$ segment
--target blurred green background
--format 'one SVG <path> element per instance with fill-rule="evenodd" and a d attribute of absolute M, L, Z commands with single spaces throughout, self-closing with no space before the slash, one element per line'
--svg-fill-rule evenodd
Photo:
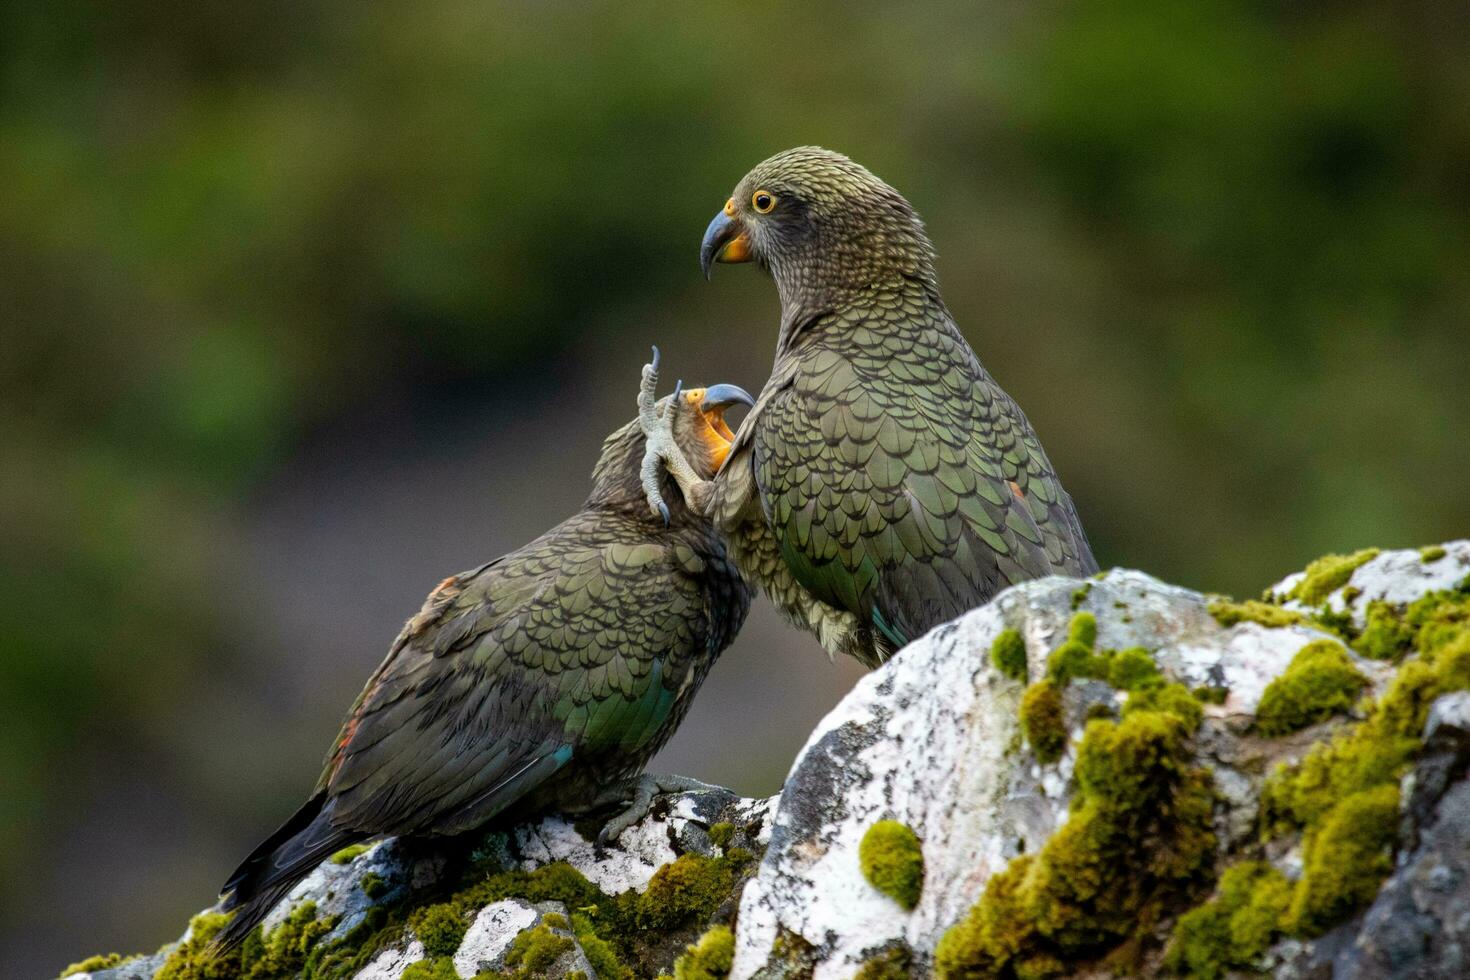
<path fill-rule="evenodd" d="M 672 378 L 760 386 L 769 367 L 778 305 L 771 284 L 747 267 L 701 281 L 695 256 L 704 225 L 750 165 L 791 144 L 818 143 L 848 152 L 902 189 L 929 221 L 948 303 L 983 360 L 1027 410 L 1078 503 L 1099 557 L 1205 589 L 1250 593 L 1323 551 L 1440 541 L 1470 528 L 1470 354 L 1470 7 L 1441 0 L 933 4 L 703 5 L 277 0 L 132 4 L 15 0 L 0 8 L 0 905 L 0 976 L 43 976 L 95 950 L 149 950 L 174 936 L 246 850 L 295 807 L 356 688 L 434 582 L 520 544 L 579 505 L 601 436 L 632 414 L 638 367 L 657 341 Z M 760 609 L 658 764 L 755 793 L 773 792 L 809 728 L 858 676 Z"/>

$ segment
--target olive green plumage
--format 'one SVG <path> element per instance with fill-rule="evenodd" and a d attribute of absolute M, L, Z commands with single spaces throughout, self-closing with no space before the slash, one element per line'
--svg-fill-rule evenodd
<path fill-rule="evenodd" d="M 752 596 L 707 520 L 693 516 L 675 494 L 667 523 L 649 513 L 639 479 L 645 441 L 635 421 L 608 437 L 594 475 L 594 490 L 581 511 L 516 552 L 443 581 L 407 624 L 353 706 L 335 741 L 311 800 L 250 856 L 227 882 L 227 908 L 241 908 L 222 938 L 226 947 L 242 939 L 291 887 L 325 857 L 347 844 L 381 835 L 447 835 L 472 830 L 513 805 L 521 813 L 548 806 L 577 811 L 637 773 L 675 730 L 712 663 L 737 634 Z M 696 466 L 709 476 L 727 442 L 709 426 L 696 398 L 675 399 L 674 435 Z"/>
<path fill-rule="evenodd" d="M 704 260 L 735 248 L 771 271 L 781 297 L 782 314 L 775 367 L 715 482 L 707 510 L 727 532 L 737 559 L 790 619 L 816 632 L 829 651 L 850 653 L 871 666 L 937 624 L 984 602 L 1007 585 L 1048 574 L 1086 575 L 1098 570 L 1073 505 L 1021 409 L 987 373 L 957 328 L 939 293 L 932 249 L 917 215 L 899 193 L 850 159 L 819 148 L 805 146 L 770 158 L 745 177 L 705 238 Z"/>

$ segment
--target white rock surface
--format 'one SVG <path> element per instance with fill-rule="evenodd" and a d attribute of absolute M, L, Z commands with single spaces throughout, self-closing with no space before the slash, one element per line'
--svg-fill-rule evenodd
<path fill-rule="evenodd" d="M 1365 622 L 1368 605 L 1377 599 L 1396 605 L 1407 605 L 1429 592 L 1452 589 L 1470 575 L 1470 539 L 1460 539 L 1443 544 L 1446 555 L 1433 561 L 1425 561 L 1420 549 L 1386 550 L 1355 570 L 1347 583 L 1327 595 L 1324 605 L 1335 612 L 1349 612 L 1355 624 L 1361 627 Z M 1273 585 L 1268 592 L 1283 599 L 1302 580 L 1304 573 L 1298 572 Z M 1293 599 L 1283 605 L 1303 610 L 1311 609 Z M 1343 600 L 1348 588 L 1357 589 L 1351 602 Z"/>
<path fill-rule="evenodd" d="M 455 970 L 462 977 L 472 977 L 481 971 L 497 968 L 517 935 L 524 930 L 533 928 L 540 917 L 538 910 L 529 903 L 520 900 L 510 899 L 493 903 L 481 909 L 470 926 L 453 958 Z"/>
<path fill-rule="evenodd" d="M 1023 686 L 992 668 L 988 651 L 1001 630 L 1014 627 L 1026 639 L 1030 676 L 1039 680 L 1077 610 L 1092 611 L 1099 625 L 1099 648 L 1148 647 L 1166 675 L 1189 686 L 1225 687 L 1229 693 L 1224 705 L 1207 705 L 1200 760 L 1217 771 L 1217 786 L 1232 805 L 1218 828 L 1224 841 L 1248 832 L 1255 815 L 1258 777 L 1246 776 L 1231 727 L 1246 728 L 1266 686 L 1308 642 L 1335 637 L 1304 625 L 1271 630 L 1249 621 L 1224 629 L 1210 616 L 1206 597 L 1133 571 L 1117 570 L 1087 582 L 1054 578 L 1025 583 L 911 644 L 884 668 L 863 679 L 813 733 L 792 771 L 774 821 L 771 847 L 741 900 L 734 979 L 775 971 L 767 959 L 777 936 L 795 933 L 814 947 L 815 980 L 850 978 L 865 960 L 894 939 L 913 949 L 922 973 L 942 933 L 965 914 L 990 878 L 1020 852 L 1037 850 L 1065 818 L 1072 791 L 1071 777 L 1086 704 L 1122 698 L 1105 685 L 1075 683 L 1068 688 L 1068 718 L 1074 742 L 1055 765 L 1040 765 L 1023 745 L 1018 716 Z M 927 874 L 919 905 L 908 913 L 865 881 L 857 861 L 858 844 L 868 827 L 884 818 L 912 826 L 921 839 Z M 1378 665 L 1354 659 L 1375 680 L 1387 675 Z"/>
<path fill-rule="evenodd" d="M 415 940 L 402 949 L 390 948 L 382 951 L 363 969 L 356 974 L 354 980 L 398 980 L 407 967 L 425 958 L 425 951 L 422 944 Z"/>

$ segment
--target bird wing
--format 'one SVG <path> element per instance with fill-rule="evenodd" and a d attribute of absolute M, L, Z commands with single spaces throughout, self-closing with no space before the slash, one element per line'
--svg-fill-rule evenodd
<path fill-rule="evenodd" d="M 350 712 L 327 763 L 322 783 L 335 802 L 334 824 L 361 831 L 403 833 L 440 828 L 470 810 L 483 820 L 545 781 L 573 759 L 615 750 L 634 752 L 657 736 L 704 633 L 700 592 L 682 572 L 685 558 L 673 545 L 639 540 L 635 533 L 584 513 L 520 550 L 482 568 L 444 581 L 404 630 Z"/>
<path fill-rule="evenodd" d="M 966 342 L 940 312 L 924 323 L 922 308 L 836 313 L 810 330 L 805 343 L 789 355 L 796 367 L 752 418 L 752 469 L 763 509 L 794 576 L 820 600 L 854 613 L 898 646 L 984 601 L 1009 584 L 1053 573 L 1086 574 L 1096 569 L 1071 505 L 1022 412 L 983 370 Z"/>

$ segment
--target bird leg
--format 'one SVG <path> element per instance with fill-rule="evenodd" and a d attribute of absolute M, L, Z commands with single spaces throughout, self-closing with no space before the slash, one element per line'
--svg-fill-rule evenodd
<path fill-rule="evenodd" d="M 616 803 L 627 803 L 624 808 L 607 821 L 598 835 L 596 845 L 599 850 L 617 839 L 626 830 L 641 821 L 650 812 L 655 796 L 666 793 L 721 791 L 721 789 L 688 776 L 643 774 L 609 788 L 598 796 L 595 806 L 607 806 Z"/>
<path fill-rule="evenodd" d="M 643 366 L 638 401 L 640 426 L 645 436 L 646 448 L 641 470 L 641 482 L 651 511 L 662 517 L 667 526 L 670 519 L 669 509 L 662 496 L 660 471 L 666 469 L 674 478 L 691 510 L 701 514 L 709 498 L 709 481 L 702 479 L 689 462 L 675 440 L 673 432 L 675 405 L 682 382 L 678 384 L 668 406 L 659 409 L 655 395 L 658 382 L 659 350 L 654 346 L 651 362 Z"/>

